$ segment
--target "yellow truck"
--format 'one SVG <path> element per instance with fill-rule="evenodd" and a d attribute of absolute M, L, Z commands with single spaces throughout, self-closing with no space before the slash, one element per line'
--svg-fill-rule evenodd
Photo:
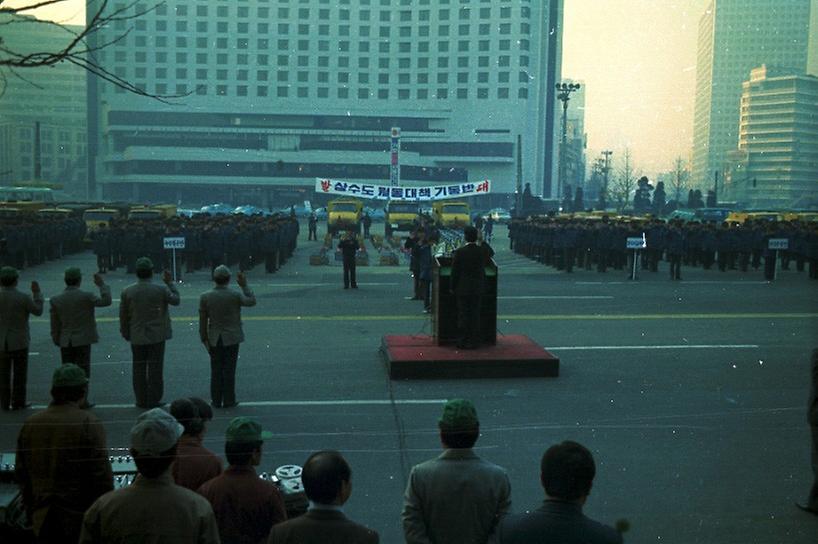
<path fill-rule="evenodd" d="M 128 219 L 149 220 L 154 220 L 165 219 L 173 217 L 176 215 L 177 209 L 176 205 L 166 204 L 161 205 L 147 206 L 134 206 L 130 208 L 128 215 Z"/>
<path fill-rule="evenodd" d="M 327 215 L 328 233 L 334 234 L 340 231 L 351 230 L 360 233 L 363 204 L 361 201 L 353 199 L 338 199 L 329 202 L 327 206 Z"/>
<path fill-rule="evenodd" d="M 416 203 L 410 202 L 390 201 L 385 209 L 385 236 L 390 237 L 394 231 L 410 231 L 414 229 L 418 216 L 419 208 Z"/>
<path fill-rule="evenodd" d="M 462 228 L 470 224 L 471 220 L 470 215 L 470 208 L 467 202 L 449 201 L 441 201 L 432 203 L 432 212 L 434 221 L 439 227 L 456 228 Z"/>
<path fill-rule="evenodd" d="M 83 214 L 83 219 L 86 224 L 86 241 L 91 241 L 91 234 L 100 228 L 100 226 L 104 224 L 108 227 L 113 219 L 118 219 L 121 215 L 119 210 L 112 208 L 94 208 L 86 210 Z"/>

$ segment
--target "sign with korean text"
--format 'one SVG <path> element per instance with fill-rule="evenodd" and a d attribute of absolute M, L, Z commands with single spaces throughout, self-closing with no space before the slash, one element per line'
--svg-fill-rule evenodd
<path fill-rule="evenodd" d="M 789 242 L 788 238 L 771 238 L 768 242 L 768 250 L 789 250 Z"/>
<path fill-rule="evenodd" d="M 348 182 L 337 180 L 316 178 L 315 192 L 319 193 L 343 196 L 350 196 L 369 199 L 423 202 L 479 196 L 490 193 L 491 185 L 490 180 L 445 185 L 416 187 L 402 187 Z"/>
<path fill-rule="evenodd" d="M 164 249 L 185 249 L 185 237 L 164 237 L 163 239 L 164 245 Z"/>
<path fill-rule="evenodd" d="M 400 127 L 394 127 L 391 129 L 390 150 L 391 159 L 390 164 L 390 186 L 398 186 L 400 181 L 400 166 L 399 162 L 400 144 Z"/>
<path fill-rule="evenodd" d="M 647 244 L 644 232 L 641 237 L 628 237 L 626 241 L 626 249 L 647 249 Z"/>

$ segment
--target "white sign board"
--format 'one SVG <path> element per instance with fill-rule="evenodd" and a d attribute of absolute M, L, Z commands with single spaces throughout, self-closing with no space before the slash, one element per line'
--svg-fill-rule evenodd
<path fill-rule="evenodd" d="M 395 187 L 371 184 L 354 183 L 337 180 L 316 178 L 315 189 L 316 193 L 351 196 L 380 200 L 415 201 L 430 201 L 480 196 L 491 192 L 491 180 L 486 180 L 439 186 L 407 187 Z"/>
<path fill-rule="evenodd" d="M 164 249 L 185 249 L 185 237 L 164 237 L 163 241 L 164 243 Z"/>
<path fill-rule="evenodd" d="M 645 236 L 643 233 L 642 237 L 628 237 L 626 241 L 626 249 L 646 249 L 647 245 Z"/>
<path fill-rule="evenodd" d="M 789 240 L 786 238 L 773 238 L 768 240 L 768 249 L 773 250 L 789 250 Z"/>

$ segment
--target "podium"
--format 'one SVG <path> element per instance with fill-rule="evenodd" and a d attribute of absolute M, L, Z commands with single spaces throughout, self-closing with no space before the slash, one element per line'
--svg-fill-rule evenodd
<path fill-rule="evenodd" d="M 458 339 L 457 304 L 457 297 L 451 291 L 451 272 L 452 256 L 440 256 L 435 258 L 433 265 L 432 304 L 432 312 L 433 334 L 437 346 L 455 345 Z M 496 263 L 492 258 L 485 267 L 485 278 L 484 289 L 481 299 L 479 341 L 485 345 L 495 345 L 497 341 L 496 327 L 497 319 L 497 302 L 498 268 Z"/>

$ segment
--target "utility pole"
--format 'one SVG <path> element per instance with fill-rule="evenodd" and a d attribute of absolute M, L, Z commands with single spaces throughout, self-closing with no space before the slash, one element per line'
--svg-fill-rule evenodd
<path fill-rule="evenodd" d="M 521 135 L 517 134 L 517 161 L 516 182 L 515 209 L 517 215 L 522 215 L 522 162 Z"/>
<path fill-rule="evenodd" d="M 564 184 L 565 170 L 565 157 L 567 146 L 567 115 L 568 103 L 570 99 L 570 94 L 580 89 L 581 85 L 573 83 L 557 83 L 555 87 L 557 91 L 557 98 L 563 103 L 562 130 L 562 136 L 559 154 L 557 196 L 557 201 L 561 203 L 562 189 Z"/>
<path fill-rule="evenodd" d="M 613 150 L 604 150 L 600 153 L 604 156 L 604 165 L 602 170 L 603 174 L 603 201 L 606 208 L 608 201 L 608 189 L 610 166 L 610 158 L 613 153 Z"/>

